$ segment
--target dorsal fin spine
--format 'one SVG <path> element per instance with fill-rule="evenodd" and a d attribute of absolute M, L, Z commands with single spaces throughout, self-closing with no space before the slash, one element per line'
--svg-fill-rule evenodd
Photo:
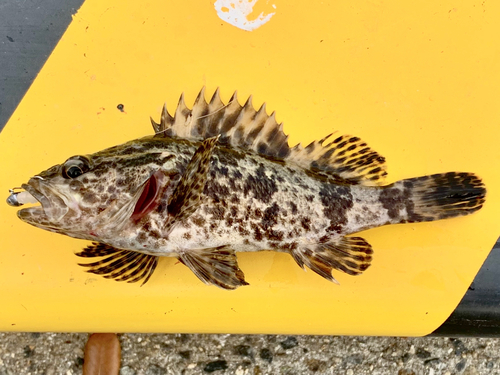
<path fill-rule="evenodd" d="M 164 104 L 161 115 L 160 122 L 159 124 L 155 122 L 152 118 L 151 120 L 152 124 L 155 131 L 155 134 L 162 136 L 167 136 L 171 135 L 171 131 L 170 129 L 173 124 L 173 119 L 171 115 L 169 114 L 167 109 L 166 104 Z"/>
<path fill-rule="evenodd" d="M 222 134 L 226 133 L 232 128 L 235 123 L 237 117 L 242 108 L 238 101 L 237 96 L 236 90 L 230 99 L 230 100 L 226 106 L 223 110 L 223 115 L 220 119 L 218 127 L 218 131 Z"/>
<path fill-rule="evenodd" d="M 161 117 L 161 121 L 160 125 L 161 125 L 163 129 L 161 130 L 164 130 L 173 125 L 174 119 L 168 112 L 166 104 L 164 104 L 162 111 Z"/>
<path fill-rule="evenodd" d="M 205 98 L 205 87 L 203 87 L 196 99 L 191 111 L 191 120 L 193 123 L 191 127 L 191 136 L 198 136 L 204 139 L 208 137 L 207 130 L 208 132 L 207 125 L 211 123 L 212 118 L 210 118 L 210 108 Z"/>
<path fill-rule="evenodd" d="M 248 134 L 252 136 L 253 139 L 252 144 L 255 144 L 257 135 L 261 132 L 263 128 L 268 117 L 267 113 L 266 112 L 266 108 L 265 103 L 264 103 L 257 112 L 254 118 L 255 125 L 253 129 L 249 129 Z"/>
<path fill-rule="evenodd" d="M 266 108 L 266 103 L 263 103 L 257 112 L 256 119 L 257 119 L 264 116 L 267 117 Z"/>
<path fill-rule="evenodd" d="M 252 101 L 253 96 L 251 95 L 250 95 L 244 105 L 243 108 L 246 108 L 254 110 L 253 106 Z"/>
<path fill-rule="evenodd" d="M 223 106 L 223 103 L 220 97 L 220 92 L 219 88 L 217 88 L 212 97 L 209 104 L 216 107 L 215 109 L 216 109 L 221 106 Z"/>
<path fill-rule="evenodd" d="M 206 104 L 205 95 L 205 87 L 204 85 L 198 94 L 195 100 L 193 107 L 193 110 L 198 104 L 199 106 L 200 100 Z"/>
<path fill-rule="evenodd" d="M 155 134 L 157 134 L 161 132 L 160 124 L 156 123 L 152 117 L 150 117 L 150 120 L 152 125 L 155 132 Z"/>
<path fill-rule="evenodd" d="M 186 106 L 184 97 L 184 93 L 182 93 L 179 99 L 178 105 L 174 115 L 174 119 L 172 127 L 173 127 L 179 130 L 176 135 L 182 137 L 188 136 L 187 129 L 189 129 L 188 117 L 190 117 L 191 111 Z"/>
<path fill-rule="evenodd" d="M 237 96 L 237 91 L 234 91 L 233 95 L 231 96 L 230 101 L 231 102 L 235 101 L 236 102 L 238 101 Z"/>
<path fill-rule="evenodd" d="M 252 120 L 251 118 L 255 113 L 255 109 L 253 108 L 252 101 L 252 96 L 249 96 L 249 97 L 242 108 L 241 109 L 235 123 L 237 123 L 242 124 L 237 127 L 235 125 L 232 130 L 234 131 L 232 133 L 237 132 L 241 133 L 241 135 L 248 133 L 248 127 L 244 128 L 244 124 L 248 123 Z"/>

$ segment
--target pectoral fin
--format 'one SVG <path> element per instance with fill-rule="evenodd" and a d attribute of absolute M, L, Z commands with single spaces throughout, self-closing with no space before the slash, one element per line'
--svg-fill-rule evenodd
<path fill-rule="evenodd" d="M 334 268 L 350 275 L 358 275 L 365 271 L 370 265 L 373 251 L 370 244 L 360 237 L 340 237 L 326 242 L 300 246 L 290 252 L 300 267 L 306 266 L 316 273 L 328 280 L 338 283 L 331 273 Z"/>
<path fill-rule="evenodd" d="M 192 270 L 197 277 L 206 284 L 212 284 L 224 289 L 235 289 L 240 286 L 248 285 L 244 278 L 244 274 L 239 268 L 234 250 L 227 246 L 219 246 L 221 247 L 190 250 L 185 251 L 179 254 L 179 260 L 185 265 Z"/>
<path fill-rule="evenodd" d="M 100 243 L 94 243 L 75 255 L 87 258 L 104 257 L 104 259 L 91 263 L 79 263 L 80 266 L 87 267 L 87 272 L 101 275 L 106 278 L 114 279 L 117 281 L 126 281 L 131 283 L 143 280 L 142 285 L 146 283 L 153 273 L 157 265 L 158 257 L 126 250 L 118 249 L 108 245 Z"/>
<path fill-rule="evenodd" d="M 210 160 L 213 150 L 218 140 L 218 136 L 204 140 L 193 156 L 186 169 L 180 181 L 174 191 L 169 201 L 167 209 L 169 213 L 176 221 L 181 220 L 187 217 L 195 211 L 200 203 L 201 195 L 205 187 L 207 179 Z"/>

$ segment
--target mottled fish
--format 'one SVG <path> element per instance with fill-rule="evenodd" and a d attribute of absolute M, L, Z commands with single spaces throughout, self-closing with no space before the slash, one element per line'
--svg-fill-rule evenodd
<path fill-rule="evenodd" d="M 362 238 L 347 235 L 367 229 L 389 224 L 431 221 L 470 214 L 482 208 L 486 191 L 481 179 L 474 174 L 453 172 L 408 179 L 382 186 L 386 174 L 385 159 L 357 137 L 330 135 L 307 146 L 289 146 L 281 125 L 276 122 L 274 113 L 268 116 L 264 105 L 256 112 L 249 98 L 242 107 L 234 94 L 227 104 L 222 103 L 218 89 L 207 104 L 202 89 L 191 110 L 186 106 L 182 95 L 173 117 L 164 106 L 159 124 L 152 120 L 155 135 L 135 140 L 89 155 L 75 156 L 34 176 L 20 189 L 12 190 L 7 202 L 15 207 L 29 202 L 42 203 L 17 211 L 20 219 L 39 228 L 94 242 L 76 255 L 98 260 L 82 265 L 90 272 L 120 281 L 148 281 L 160 256 L 175 256 L 202 281 L 228 290 L 247 284 L 234 252 L 270 250 L 290 253 L 300 267 L 306 266 L 324 278 L 333 281 L 332 270 L 339 270 L 351 275 L 359 275 L 369 267 L 372 260 L 372 247 Z"/>

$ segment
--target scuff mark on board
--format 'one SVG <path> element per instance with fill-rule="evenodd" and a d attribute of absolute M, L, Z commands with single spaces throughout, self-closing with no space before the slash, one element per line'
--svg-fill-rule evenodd
<path fill-rule="evenodd" d="M 234 26 L 247 31 L 252 31 L 260 27 L 269 21 L 276 12 L 270 12 L 266 14 L 262 11 L 256 18 L 252 17 L 254 12 L 254 7 L 259 0 L 218 0 L 213 3 L 219 17 L 224 21 Z M 276 9 L 276 7 L 273 3 L 272 8 Z"/>

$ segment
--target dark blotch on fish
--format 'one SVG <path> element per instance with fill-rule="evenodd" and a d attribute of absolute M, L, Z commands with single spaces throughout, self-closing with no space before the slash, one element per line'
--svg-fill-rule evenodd
<path fill-rule="evenodd" d="M 323 211 L 325 216 L 330 220 L 331 224 L 335 224 L 335 226 L 342 226 L 347 223 L 347 211 L 353 207 L 353 202 L 352 195 L 348 187 L 331 185 L 332 184 L 325 184 L 321 186 L 320 194 L 320 198 L 323 205 Z"/>
<path fill-rule="evenodd" d="M 253 197 L 265 203 L 269 203 L 271 201 L 272 197 L 278 190 L 275 181 L 270 178 L 266 175 L 264 165 L 263 167 L 262 163 L 256 171 L 255 175 L 249 175 L 245 183 L 244 188 L 244 195 L 247 196 L 251 193 Z"/>

